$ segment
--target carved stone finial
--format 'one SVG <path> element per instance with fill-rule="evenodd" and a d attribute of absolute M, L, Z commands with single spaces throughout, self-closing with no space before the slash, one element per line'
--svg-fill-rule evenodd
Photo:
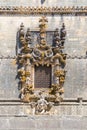
<path fill-rule="evenodd" d="M 56 28 L 55 32 L 54 30 L 53 43 L 54 48 L 55 47 L 59 47 L 63 48 L 64 46 L 65 41 L 66 37 L 66 35 L 65 24 L 63 22 L 61 29 L 60 30 L 60 34 L 58 28 Z"/>
<path fill-rule="evenodd" d="M 19 31 L 20 37 L 24 37 L 24 27 L 23 23 L 21 23 Z"/>
<path fill-rule="evenodd" d="M 65 42 L 66 36 L 65 24 L 63 22 L 62 27 L 60 31 L 61 44 L 63 47 Z"/>
<path fill-rule="evenodd" d="M 24 28 L 24 26 L 22 22 L 20 26 L 22 28 Z"/>
<path fill-rule="evenodd" d="M 40 22 L 39 26 L 40 30 L 40 44 L 44 46 L 46 43 L 46 27 L 47 25 L 46 24 L 48 21 L 44 15 L 39 21 Z"/>
<path fill-rule="evenodd" d="M 26 34 L 26 39 L 25 37 L 26 41 L 27 42 L 29 43 L 27 44 L 31 44 L 31 38 L 32 40 L 31 35 L 30 28 L 28 28 Z"/>
<path fill-rule="evenodd" d="M 53 44 L 53 46 L 58 47 L 60 46 L 60 40 L 59 31 L 57 27 L 54 33 Z"/>

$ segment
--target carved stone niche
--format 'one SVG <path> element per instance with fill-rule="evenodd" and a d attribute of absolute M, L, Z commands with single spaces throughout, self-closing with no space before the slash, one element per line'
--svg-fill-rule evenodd
<path fill-rule="evenodd" d="M 49 110 L 50 102 L 57 102 L 59 103 L 62 99 L 62 95 L 64 92 L 63 86 L 65 79 L 66 72 L 64 69 L 64 68 L 66 64 L 66 54 L 63 53 L 64 44 L 65 42 L 65 38 L 66 34 L 64 22 L 59 33 L 59 31 L 57 28 L 54 32 L 53 39 L 53 43 L 52 45 L 48 45 L 46 41 L 46 25 L 48 21 L 47 21 L 46 17 L 43 16 L 39 21 L 39 34 L 38 38 L 39 40 L 38 44 L 36 44 L 32 46 L 32 37 L 30 29 L 28 28 L 26 33 L 25 34 L 23 22 L 22 23 L 18 32 L 18 45 L 19 43 L 18 50 L 17 59 L 18 71 L 19 85 L 20 93 L 20 97 L 23 102 L 29 102 L 27 103 L 35 102 L 36 104 L 36 111 L 41 109 L 41 112 Z M 38 105 L 39 103 L 39 107 Z"/>

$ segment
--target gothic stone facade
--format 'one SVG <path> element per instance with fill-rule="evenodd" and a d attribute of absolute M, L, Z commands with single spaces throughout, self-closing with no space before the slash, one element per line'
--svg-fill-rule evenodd
<path fill-rule="evenodd" d="M 0 3 L 0 73 L 1 71 L 0 78 L 0 130 L 20 130 L 18 129 L 24 130 L 28 130 L 26 129 L 33 130 L 47 130 L 45 129 L 52 130 L 87 130 L 87 117 L 86 119 L 87 113 L 87 25 L 86 27 L 87 19 L 87 0 L 53 0 L 26 0 L 26 2 L 23 0 L 1 0 Z M 52 45 L 53 31 L 57 28 L 60 30 L 63 22 L 65 25 L 67 34 L 63 50 L 64 54 L 67 54 L 66 61 L 66 65 L 64 69 L 66 70 L 66 74 L 65 81 L 63 86 L 64 90 L 63 99 L 60 103 L 56 102 L 53 106 L 50 114 L 45 114 L 44 117 L 41 113 L 39 116 L 35 114 L 33 107 L 31 115 L 31 107 L 29 102 L 25 102 L 20 99 L 20 92 L 18 86 L 19 80 L 17 76 L 17 64 L 14 63 L 17 58 L 17 54 L 19 50 L 17 45 L 18 41 L 18 32 L 20 28 L 20 24 L 23 23 L 25 27 L 25 32 L 29 27 L 33 33 L 33 42 L 32 46 L 34 46 L 37 40 L 37 37 L 39 29 L 39 19 L 44 15 L 48 19 L 47 28 L 48 36 L 46 40 L 49 45 Z"/>

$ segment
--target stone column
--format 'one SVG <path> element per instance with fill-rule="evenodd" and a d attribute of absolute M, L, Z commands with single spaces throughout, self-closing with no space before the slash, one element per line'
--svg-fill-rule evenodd
<path fill-rule="evenodd" d="M 31 59 L 27 58 L 27 62 L 25 68 L 25 72 L 27 73 L 26 76 L 27 74 L 26 79 L 26 83 L 27 85 L 31 84 L 31 65 L 30 60 Z"/>
<path fill-rule="evenodd" d="M 54 73 L 57 71 L 59 70 L 59 59 L 57 58 L 55 58 L 54 63 L 55 61 L 54 69 Z M 54 84 L 59 84 L 59 77 L 58 77 L 54 74 Z"/>

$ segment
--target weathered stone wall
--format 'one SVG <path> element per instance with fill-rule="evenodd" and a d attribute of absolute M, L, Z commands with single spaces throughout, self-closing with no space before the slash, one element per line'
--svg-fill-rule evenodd
<path fill-rule="evenodd" d="M 0 3 L 0 5 L 5 6 L 10 6 L 8 5 L 15 6 L 42 6 L 40 5 L 47 6 L 51 6 L 49 7 L 56 6 L 83 6 L 87 5 L 87 1 L 85 0 L 26 0 L 26 2 L 23 0 L 1 0 Z"/>
<path fill-rule="evenodd" d="M 63 16 L 62 18 L 59 16 L 47 16 L 48 20 L 48 31 L 54 31 L 56 27 L 57 28 L 60 28 L 61 26 L 61 22 L 64 22 L 66 27 L 67 32 L 67 36 L 65 46 L 64 52 L 67 53 L 67 58 L 66 71 L 67 71 L 66 75 L 66 79 L 64 87 L 65 91 L 64 96 L 66 98 L 76 98 L 81 96 L 85 99 L 87 99 L 87 95 L 86 93 L 87 87 L 86 89 L 87 81 L 86 77 L 87 73 L 86 69 L 87 65 L 87 59 L 85 59 L 87 47 L 86 48 L 87 34 L 87 27 L 86 25 L 87 19 L 86 15 L 85 17 L 81 16 L 73 17 L 75 16 Z M 0 57 L 3 59 L 0 59 L 0 69 L 1 73 L 0 78 L 0 98 L 18 98 L 18 89 L 17 84 L 18 86 L 18 80 L 16 79 L 17 71 L 17 65 L 15 65 L 13 64 L 14 58 L 16 55 L 16 48 L 17 40 L 16 38 L 17 32 L 21 23 L 22 22 L 23 22 L 25 26 L 25 30 L 28 28 L 26 27 L 30 27 L 31 30 L 38 30 L 39 22 L 38 22 L 40 17 L 36 16 L 28 16 L 24 17 L 14 16 L 1 16 L 0 19 Z M 48 40 L 48 44 L 53 42 L 49 39 Z M 34 40 L 38 39 L 37 38 L 35 35 Z"/>
<path fill-rule="evenodd" d="M 25 30 L 28 26 L 29 27 L 33 30 L 38 30 L 39 20 L 41 16 L 37 16 L 31 15 L 32 16 L 16 15 L 0 15 L 0 130 L 55 130 L 87 130 L 87 91 L 87 60 L 86 56 L 87 46 L 87 25 L 86 27 L 87 21 L 87 16 L 62 16 L 58 15 L 47 16 L 48 20 L 48 31 L 54 31 L 56 27 L 57 28 L 61 28 L 61 23 L 64 22 L 66 27 L 67 32 L 67 36 L 65 46 L 64 52 L 67 53 L 66 72 L 67 70 L 66 77 L 64 88 L 65 92 L 64 93 L 64 101 L 60 103 L 60 105 L 55 104 L 55 110 L 56 110 L 53 115 L 40 116 L 30 115 L 29 112 L 30 109 L 29 104 L 27 104 L 20 102 L 19 96 L 18 85 L 18 79 L 16 78 L 17 74 L 17 65 L 14 64 L 14 59 L 16 55 L 17 33 L 18 30 L 21 23 L 23 22 L 25 26 Z M 0 6 L 31 6 L 35 7 L 38 6 L 45 6 L 49 7 L 56 6 L 86 6 L 87 4 L 87 0 L 32 0 L 0 0 Z M 82 97 L 84 100 L 79 102 L 77 99 L 78 97 Z M 51 40 L 51 36 L 48 40 L 50 44 L 51 43 L 50 38 Z M 36 40 L 37 38 L 35 35 L 34 39 Z"/>
<path fill-rule="evenodd" d="M 0 126 L 1 130 L 33 130 L 31 129 L 36 130 L 87 130 L 87 122 L 86 117 L 72 117 L 74 116 L 70 117 L 66 116 L 67 117 L 50 116 L 31 116 L 27 117 L 9 117 L 9 121 L 8 118 L 8 117 L 3 118 L 2 116 L 1 120 L 2 120 L 0 124 Z M 3 123 L 4 122 L 6 123 Z"/>
<path fill-rule="evenodd" d="M 86 46 L 87 36 L 87 28 L 86 24 L 87 20 L 87 16 L 76 16 L 78 17 L 70 16 L 62 16 L 64 17 L 56 16 L 47 16 L 48 20 L 48 29 L 49 31 L 53 31 L 57 28 L 59 28 L 61 27 L 61 23 L 64 22 L 66 27 L 67 35 L 65 46 L 65 51 L 68 55 L 73 56 L 85 56 L 87 48 Z M 15 56 L 16 37 L 16 35 L 21 23 L 23 22 L 25 26 L 25 29 L 27 29 L 27 27 L 30 27 L 31 30 L 38 30 L 39 22 L 39 18 L 41 17 L 35 16 L 24 16 L 26 17 L 20 16 L 1 16 L 0 19 L 0 56 Z M 50 44 L 50 39 L 49 42 Z M 36 36 L 35 38 L 37 38 Z"/>

